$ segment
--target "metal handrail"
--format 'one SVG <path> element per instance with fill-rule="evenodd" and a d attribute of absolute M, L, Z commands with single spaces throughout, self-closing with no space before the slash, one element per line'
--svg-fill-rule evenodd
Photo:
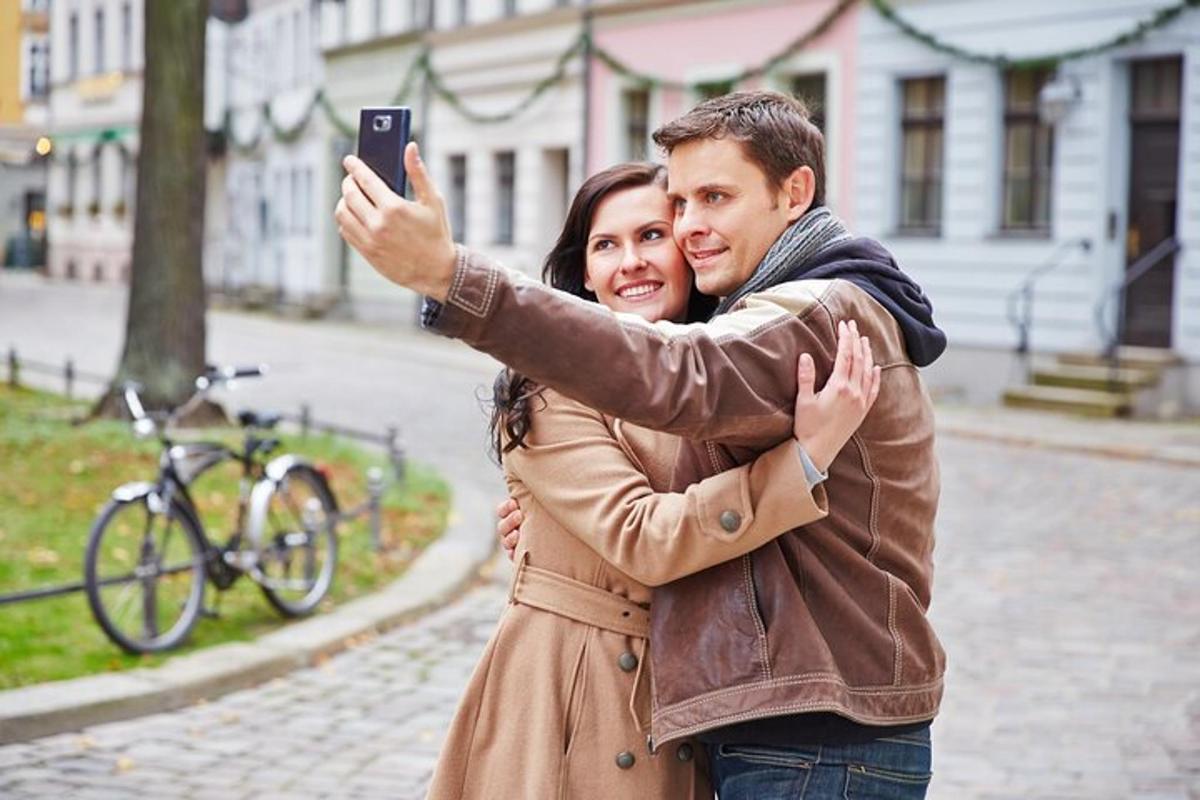
<path fill-rule="evenodd" d="M 1085 253 L 1090 252 L 1092 241 L 1086 238 L 1061 242 L 1045 262 L 1029 272 L 1020 285 L 1007 295 L 1007 320 L 1016 328 L 1017 336 L 1016 354 L 1020 357 L 1027 382 L 1031 374 L 1030 359 L 1034 293 L 1037 282 L 1064 263 L 1066 255 L 1078 248 Z"/>
<path fill-rule="evenodd" d="M 1182 247 L 1180 242 L 1173 235 L 1160 242 L 1130 265 L 1123 276 L 1104 291 L 1094 310 L 1094 319 L 1097 330 L 1105 344 L 1104 355 L 1114 370 L 1118 367 L 1117 351 L 1123 337 L 1126 295 L 1130 286 L 1165 260 L 1176 254 Z M 1111 329 L 1105 322 L 1110 305 L 1115 298 L 1117 302 L 1116 323 Z"/>

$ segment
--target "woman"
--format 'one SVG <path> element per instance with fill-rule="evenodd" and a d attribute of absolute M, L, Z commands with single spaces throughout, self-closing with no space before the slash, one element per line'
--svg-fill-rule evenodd
<path fill-rule="evenodd" d="M 812 395 L 812 359 L 801 358 L 796 437 L 761 455 L 756 462 L 714 476 L 682 493 L 664 494 L 681 440 L 606 417 L 506 370 L 497 380 L 493 432 L 511 495 L 525 514 L 509 604 L 469 684 L 449 732 L 430 791 L 430 798 L 712 798 L 697 746 L 685 741 L 652 753 L 646 748 L 650 705 L 645 658 L 650 588 L 741 555 L 787 530 L 819 519 L 827 513 L 820 475 L 858 426 L 878 390 L 878 371 L 871 366 L 869 350 L 848 325 L 843 325 L 837 364 L 828 386 L 849 386 L 854 400 L 838 399 L 836 391 Z M 704 318 L 712 301 L 694 292 L 691 274 L 671 235 L 673 212 L 665 192 L 665 169 L 653 164 L 626 164 L 601 172 L 584 183 L 574 200 L 560 238 L 546 260 L 544 276 L 553 286 L 652 321 Z M 619 369 L 619 365 L 581 364 L 580 369 Z"/>

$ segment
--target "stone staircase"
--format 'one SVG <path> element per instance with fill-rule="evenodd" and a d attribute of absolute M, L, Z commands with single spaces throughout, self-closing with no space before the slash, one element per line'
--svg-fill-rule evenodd
<path fill-rule="evenodd" d="M 1012 387 L 1005 391 L 1003 399 L 1006 406 L 1069 412 L 1088 416 L 1172 418 L 1180 414 L 1182 386 L 1177 372 L 1182 360 L 1171 350 L 1154 348 L 1123 346 L 1117 351 L 1119 368 L 1113 370 L 1102 355 L 1093 353 L 1066 353 L 1058 355 L 1052 364 L 1036 367 L 1031 373 L 1029 385 Z"/>

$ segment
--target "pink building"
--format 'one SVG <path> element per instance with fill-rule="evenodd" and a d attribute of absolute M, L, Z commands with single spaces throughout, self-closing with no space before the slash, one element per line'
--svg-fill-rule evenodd
<path fill-rule="evenodd" d="M 853 224 L 854 155 L 851 145 L 855 136 L 854 105 L 860 4 L 843 0 L 783 0 L 769 3 L 715 2 L 599 6 L 593 20 L 594 49 L 590 67 L 587 174 L 621 161 L 655 156 L 649 136 L 657 126 L 679 115 L 705 97 L 738 88 L 768 87 L 797 94 L 808 102 L 827 139 L 827 200 L 834 211 Z"/>

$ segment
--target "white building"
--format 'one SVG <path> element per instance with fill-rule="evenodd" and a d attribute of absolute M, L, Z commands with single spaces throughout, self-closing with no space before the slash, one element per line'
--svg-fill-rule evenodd
<path fill-rule="evenodd" d="M 144 63 L 144 0 L 56 0 L 49 5 L 50 78 L 45 126 L 54 143 L 47 183 L 48 274 L 56 278 L 105 282 L 128 281 L 131 266 Z M 210 19 L 207 26 L 206 124 L 219 128 L 226 92 L 222 71 L 227 30 L 225 25 Z M 206 271 L 221 253 L 213 244 L 222 241 L 223 205 L 221 191 L 215 191 L 211 174 L 207 186 L 208 208 L 206 216 Z M 211 158 L 209 167 L 221 189 L 222 162 Z"/>
<path fill-rule="evenodd" d="M 1200 13 L 1189 10 L 1132 43 L 1064 61 L 1058 69 L 1015 70 L 969 61 L 905 33 L 896 23 L 875 13 L 863 13 L 859 48 L 856 223 L 862 233 L 882 239 L 927 290 L 952 346 L 930 375 L 935 385 L 959 388 L 974 399 L 994 401 L 1013 378 L 1012 356 L 1020 334 L 1007 317 L 1011 301 L 1020 316 L 1020 297 L 1009 300 L 1039 266 L 1046 271 L 1033 282 L 1032 348 L 1043 356 L 1076 351 L 1099 353 L 1118 325 L 1114 288 L 1129 267 L 1163 241 L 1177 240 L 1180 250 L 1154 267 L 1129 290 L 1121 343 L 1171 350 L 1185 361 L 1189 388 L 1175 387 L 1187 405 L 1200 409 Z M 893 3 L 900 20 L 956 49 L 1019 59 L 1101 45 L 1135 29 L 1175 0 L 1008 0 L 915 0 Z M 1075 386 L 1089 385 L 1077 369 Z"/>
<path fill-rule="evenodd" d="M 330 288 L 320 244 L 329 210 L 316 200 L 326 159 L 322 132 L 309 118 L 321 116 L 313 101 L 324 80 L 319 41 L 319 6 L 308 0 L 251 0 L 247 18 L 230 26 L 209 22 L 222 31 L 218 37 L 210 33 L 208 49 L 210 128 L 224 128 L 225 160 L 210 167 L 210 257 L 206 259 L 207 284 L 231 291 L 253 288 L 283 300 L 321 305 Z"/>

